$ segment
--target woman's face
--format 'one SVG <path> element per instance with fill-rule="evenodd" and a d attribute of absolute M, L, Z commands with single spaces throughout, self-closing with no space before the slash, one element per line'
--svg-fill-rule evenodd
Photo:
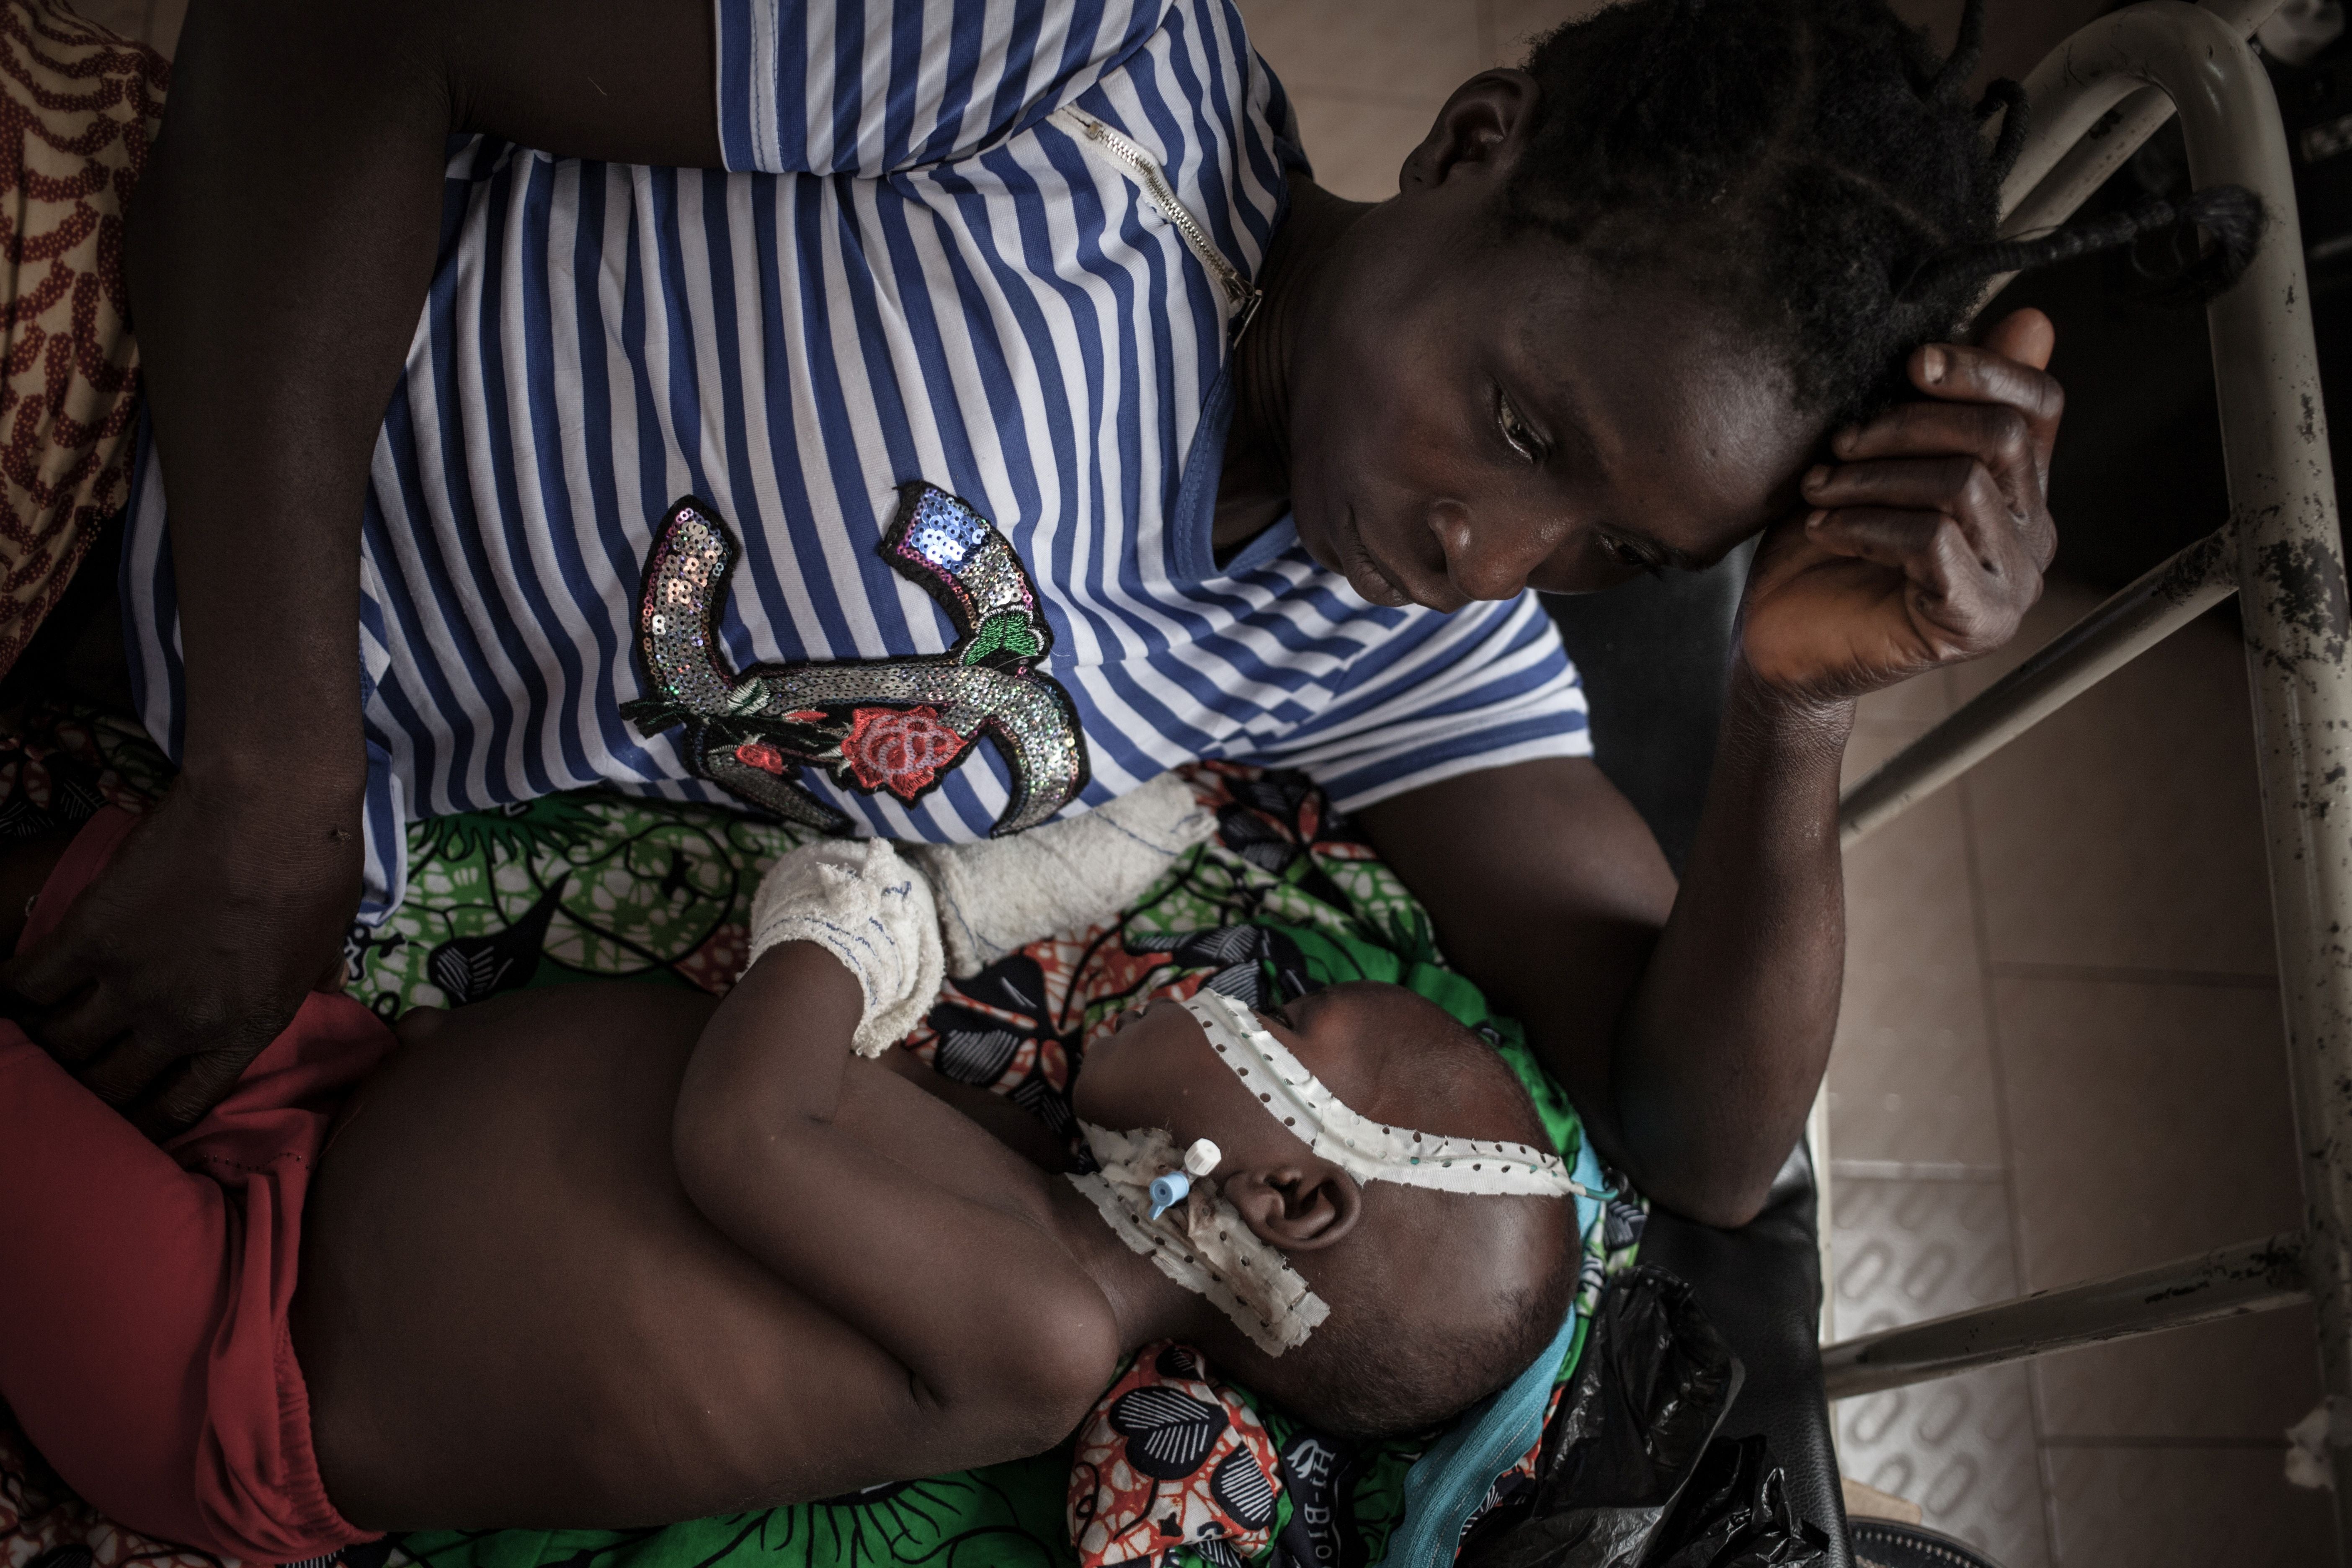
<path fill-rule="evenodd" d="M 1771 356 L 1732 329 L 1695 289 L 1605 277 L 1548 237 L 1496 241 L 1460 178 L 1403 195 L 1363 216 L 1343 238 L 1308 308 L 1291 362 L 1291 501 L 1303 542 L 1320 563 L 1344 573 L 1368 600 L 1454 609 L 1473 599 L 1506 599 L 1529 585 L 1562 593 L 1605 589 L 1645 570 L 1704 567 L 1796 505 L 1796 481 L 1823 432 L 1791 405 L 1787 376 Z"/>

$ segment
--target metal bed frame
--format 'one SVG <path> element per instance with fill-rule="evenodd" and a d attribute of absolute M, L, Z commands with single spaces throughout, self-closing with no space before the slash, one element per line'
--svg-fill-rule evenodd
<path fill-rule="evenodd" d="M 1843 795 L 1842 840 L 1855 843 L 2233 593 L 2241 599 L 2305 1205 L 2305 1227 L 2139 1273 L 2057 1289 L 1823 1347 L 1825 1394 L 1835 1400 L 1988 1365 L 2312 1300 L 2316 1310 L 2340 1563 L 2352 1563 L 2352 626 L 2289 151 L 2271 82 L 2246 39 L 2280 0 L 2151 0 L 2094 21 L 2053 52 L 2027 79 L 2031 139 L 2002 192 L 2007 235 L 2062 222 L 2177 110 L 2195 185 L 2242 184 L 2263 198 L 2270 226 L 2249 273 L 2208 309 L 2231 513 L 2221 528 L 2123 590 Z"/>

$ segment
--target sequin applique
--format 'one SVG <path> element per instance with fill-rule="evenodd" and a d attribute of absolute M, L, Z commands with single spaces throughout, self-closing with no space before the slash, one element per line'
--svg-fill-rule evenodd
<path fill-rule="evenodd" d="M 728 673 L 714 628 L 740 548 L 711 505 L 689 496 L 672 506 L 648 557 L 641 596 L 639 648 L 649 696 L 622 705 L 621 713 L 646 734 L 683 724 L 683 753 L 698 773 L 754 805 L 826 832 L 847 832 L 850 820 L 797 782 L 801 766 L 824 767 L 837 784 L 871 794 L 885 790 L 910 805 L 966 760 L 983 733 L 994 740 L 1013 775 L 1012 797 L 992 833 L 1002 837 L 1043 823 L 1074 798 L 1088 778 L 1088 760 L 1076 712 L 1063 687 L 1036 668 L 1053 644 L 1026 568 L 993 525 L 961 500 L 926 482 L 902 485 L 900 509 L 879 548 L 891 565 L 929 592 L 954 624 L 959 640 L 946 654 L 877 661 L 793 662 Z"/>

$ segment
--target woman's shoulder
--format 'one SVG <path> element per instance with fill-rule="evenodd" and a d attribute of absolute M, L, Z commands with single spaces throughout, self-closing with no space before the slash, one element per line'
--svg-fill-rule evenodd
<path fill-rule="evenodd" d="M 1232 133 L 1267 104 L 1271 79 L 1252 49 L 1234 0 L 1073 0 L 1021 8 L 1001 27 L 979 27 L 968 8 L 898 0 L 855 7 L 788 6 L 783 0 L 719 0 L 719 98 L 726 166 L 733 171 L 880 177 L 969 160 L 1038 132 L 1056 109 L 1082 100 L 1144 141 L 1147 132 L 1192 142 L 1196 126 Z"/>

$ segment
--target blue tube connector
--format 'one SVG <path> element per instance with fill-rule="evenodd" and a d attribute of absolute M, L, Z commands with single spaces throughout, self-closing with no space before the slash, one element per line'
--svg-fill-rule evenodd
<path fill-rule="evenodd" d="M 1213 1141 L 1203 1138 L 1195 1141 L 1186 1151 L 1181 1160 L 1181 1168 L 1156 1178 L 1150 1184 L 1149 1194 L 1153 1205 L 1149 1217 L 1155 1222 L 1171 1207 L 1181 1202 L 1189 1194 L 1194 1180 L 1209 1175 L 1222 1160 L 1222 1152 Z"/>
<path fill-rule="evenodd" d="M 1150 1218 L 1156 1221 L 1169 1209 L 1188 1196 L 1192 1184 L 1191 1179 L 1184 1172 L 1177 1171 L 1160 1176 L 1150 1183 L 1149 1190 L 1152 1205 Z"/>

